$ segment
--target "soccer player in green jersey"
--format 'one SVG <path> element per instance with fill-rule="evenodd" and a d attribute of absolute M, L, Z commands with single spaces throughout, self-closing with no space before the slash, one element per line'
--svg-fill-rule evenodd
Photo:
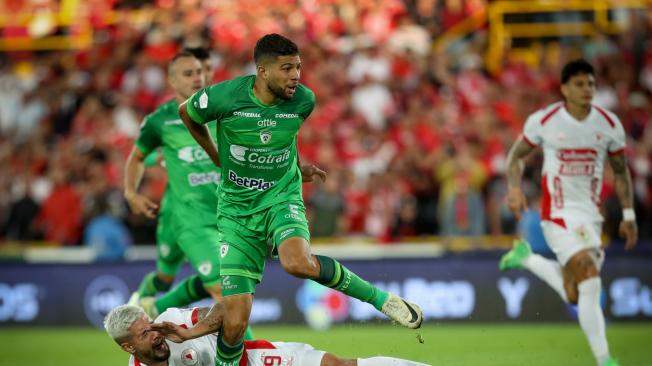
<path fill-rule="evenodd" d="M 139 136 L 128 159 L 125 170 L 125 196 L 133 212 L 154 219 L 158 206 L 137 191 L 143 174 L 145 158 L 157 149 L 161 148 L 169 179 L 159 215 L 159 223 L 157 229 L 157 271 L 145 276 L 134 300 L 155 295 L 159 291 L 168 291 L 183 261 L 187 257 L 198 274 L 184 279 L 179 285 L 152 304 L 154 308 L 146 309 L 154 315 L 172 306 L 181 306 L 211 296 L 216 299 L 221 297 L 219 272 L 218 233 L 213 209 L 217 202 L 216 190 L 219 174 L 202 149 L 195 142 L 179 118 L 177 105 L 205 85 L 207 59 L 200 61 L 192 52 L 184 51 L 177 54 L 170 63 L 168 70 L 170 84 L 175 92 L 175 98 L 165 103 L 144 119 Z"/>
<path fill-rule="evenodd" d="M 139 304 L 141 299 L 154 296 L 159 292 L 168 292 L 185 257 L 175 240 L 174 226 L 171 220 L 170 210 L 162 209 L 158 218 L 156 235 L 157 243 L 157 270 L 145 275 L 138 288 L 129 301 L 130 304 Z M 204 82 L 202 86 L 206 85 L 210 82 L 213 72 L 213 68 L 210 61 L 210 55 L 207 49 L 199 47 L 195 48 L 183 48 L 201 62 Z M 160 146 L 147 155 L 142 163 L 145 168 L 160 164 L 163 160 Z M 161 204 L 162 208 L 167 207 L 167 203 L 170 193 L 167 189 Z M 139 164 L 135 157 L 128 162 L 132 164 Z M 175 291 L 166 296 L 174 297 Z M 164 297 L 161 302 L 167 301 Z M 128 183 L 124 183 L 126 188 Z"/>
<path fill-rule="evenodd" d="M 315 103 L 314 93 L 299 82 L 301 63 L 298 48 L 291 40 L 277 34 L 268 34 L 257 41 L 253 56 L 257 67 L 256 75 L 240 77 L 213 85 L 199 91 L 178 107 L 182 120 L 216 166 L 221 167 L 222 173 L 218 204 L 218 226 L 223 237 L 220 247 L 223 300 L 227 315 L 217 342 L 216 365 L 237 365 L 243 351 L 242 337 L 247 325 L 256 286 L 262 278 L 268 242 L 273 256 L 277 255 L 284 270 L 298 278 L 307 278 L 371 304 L 395 321 L 409 328 L 419 328 L 423 318 L 420 308 L 395 295 L 382 291 L 356 275 L 332 258 L 311 254 L 309 243 L 310 239 L 302 195 L 302 181 L 312 181 L 316 176 L 325 180 L 325 172 L 310 164 L 301 165 L 297 151 L 296 139 L 300 126 L 313 110 Z M 206 122 L 216 120 L 217 147 L 211 136 Z"/>

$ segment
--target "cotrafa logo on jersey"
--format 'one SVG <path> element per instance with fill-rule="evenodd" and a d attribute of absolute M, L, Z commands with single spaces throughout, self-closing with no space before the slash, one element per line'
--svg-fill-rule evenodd
<path fill-rule="evenodd" d="M 181 160 L 188 163 L 193 163 L 199 161 L 205 160 L 209 158 L 206 152 L 201 147 L 197 146 L 188 146 L 178 150 L 177 157 Z"/>
<path fill-rule="evenodd" d="M 272 151 L 269 149 L 250 149 L 246 147 L 238 145 L 230 145 L 230 152 L 233 160 L 237 162 L 245 162 L 264 165 L 285 163 L 290 159 L 290 149 L 288 148 L 280 150 Z"/>

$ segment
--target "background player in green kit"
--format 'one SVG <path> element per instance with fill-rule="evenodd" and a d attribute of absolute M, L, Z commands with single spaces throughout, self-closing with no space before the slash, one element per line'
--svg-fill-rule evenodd
<path fill-rule="evenodd" d="M 325 179 L 325 173 L 312 165 L 301 165 L 297 152 L 296 137 L 300 126 L 313 110 L 315 103 L 314 93 L 299 83 L 301 63 L 297 46 L 290 40 L 277 34 L 270 34 L 259 39 L 254 49 L 254 60 L 257 66 L 257 75 L 240 77 L 204 88 L 180 105 L 179 112 L 183 121 L 216 166 L 220 166 L 222 170 L 218 204 L 218 226 L 224 237 L 220 247 L 222 286 L 226 316 L 217 343 L 216 365 L 237 365 L 243 350 L 242 338 L 248 321 L 256 285 L 262 278 L 268 242 L 272 247 L 272 254 L 278 256 L 284 269 L 296 277 L 307 278 L 371 304 L 395 321 L 409 328 L 418 328 L 422 321 L 422 313 L 419 307 L 396 296 L 380 290 L 357 276 L 331 257 L 311 255 L 309 243 L 310 239 L 302 195 L 302 181 L 310 181 L 316 176 Z M 205 122 L 216 120 L 217 147 Z"/>
<path fill-rule="evenodd" d="M 159 215 L 159 224 L 157 228 L 157 272 L 148 274 L 139 288 L 138 296 L 152 296 L 158 291 L 168 290 L 186 256 L 198 274 L 184 279 L 179 285 L 155 302 L 148 312 L 160 312 L 169 307 L 190 303 L 209 296 L 220 299 L 218 233 L 214 216 L 214 207 L 217 203 L 216 190 L 219 174 L 204 152 L 191 137 L 179 118 L 177 104 L 205 85 L 205 67 L 192 53 L 185 51 L 176 55 L 170 63 L 168 71 L 170 84 L 175 92 L 175 99 L 165 103 L 144 119 L 139 136 L 128 160 L 125 171 L 125 197 L 134 212 L 151 218 L 155 217 L 157 206 L 137 191 L 144 169 L 143 161 L 147 155 L 160 148 L 164 158 L 168 175 L 168 185 Z"/>
<path fill-rule="evenodd" d="M 167 189 L 161 202 L 158 218 L 156 235 L 157 243 L 157 270 L 145 275 L 137 290 L 132 296 L 129 303 L 136 305 L 143 298 L 155 296 L 159 292 L 167 292 L 171 286 L 185 257 L 180 247 L 175 241 L 176 236 L 171 214 L 171 210 L 165 209 L 168 205 L 169 190 Z M 204 81 L 203 85 L 208 85 L 213 73 L 209 52 L 203 48 L 183 48 L 201 62 Z M 162 153 L 160 147 L 150 152 L 142 162 L 144 167 L 150 167 L 158 164 L 163 161 Z M 165 304 L 167 299 L 171 297 L 171 306 L 180 306 L 175 304 L 177 291 L 173 291 L 159 301 Z M 135 169 L 140 162 L 133 153 L 127 165 L 127 169 Z M 130 176 L 131 180 L 125 183 L 125 187 L 129 187 L 128 184 L 133 183 L 134 176 Z M 131 196 L 132 200 L 141 200 L 146 197 Z M 198 286 L 202 284 L 196 278 L 192 278 Z M 171 81 L 175 76 L 170 73 L 169 77 Z M 130 190 L 135 191 L 137 187 Z M 186 281 L 181 283 L 187 285 Z M 124 177 L 128 177 L 127 172 Z M 183 301 L 183 297 L 178 300 Z M 150 217 L 155 216 L 151 213 Z M 193 289 L 192 285 L 189 289 Z"/>

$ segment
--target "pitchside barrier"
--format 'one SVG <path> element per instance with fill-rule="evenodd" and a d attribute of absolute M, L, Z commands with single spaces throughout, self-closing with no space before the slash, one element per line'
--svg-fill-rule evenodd
<path fill-rule="evenodd" d="M 564 305 L 555 293 L 541 281 L 525 271 L 499 272 L 497 265 L 500 253 L 487 251 L 452 255 L 443 253 L 440 247 L 425 245 L 401 245 L 397 246 L 318 246 L 315 251 L 340 258 L 346 266 L 383 289 L 389 290 L 421 305 L 427 322 L 557 322 L 572 321 L 576 316 L 574 307 Z M 118 263 L 86 263 L 90 255 L 85 250 L 68 250 L 64 253 L 29 254 L 23 262 L 6 262 L 0 265 L 0 326 L 89 325 L 100 326 L 103 318 L 111 308 L 126 302 L 144 274 L 156 268 L 150 252 L 141 250 L 129 255 L 135 260 Z M 297 279 L 285 273 L 278 262 L 270 260 L 267 265 L 263 281 L 258 287 L 251 316 L 251 323 L 315 323 L 318 327 L 340 322 L 385 323 L 383 316 L 372 307 L 312 282 Z M 603 306 L 609 321 L 652 321 L 652 256 L 645 252 L 639 255 L 608 253 L 603 270 Z M 178 277 L 190 274 L 191 270 L 186 264 Z M 209 305 L 211 301 L 206 300 L 195 305 Z"/>

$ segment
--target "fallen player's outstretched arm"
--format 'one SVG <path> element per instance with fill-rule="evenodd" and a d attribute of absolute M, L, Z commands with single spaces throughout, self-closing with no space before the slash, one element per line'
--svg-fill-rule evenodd
<path fill-rule="evenodd" d="M 177 343 L 196 338 L 209 334 L 217 332 L 221 328 L 224 315 L 224 308 L 222 304 L 216 303 L 210 308 L 202 308 L 198 310 L 198 318 L 200 321 L 192 328 L 185 328 L 171 322 L 155 323 L 150 325 L 150 329 L 159 331 L 165 334 L 167 339 Z"/>

